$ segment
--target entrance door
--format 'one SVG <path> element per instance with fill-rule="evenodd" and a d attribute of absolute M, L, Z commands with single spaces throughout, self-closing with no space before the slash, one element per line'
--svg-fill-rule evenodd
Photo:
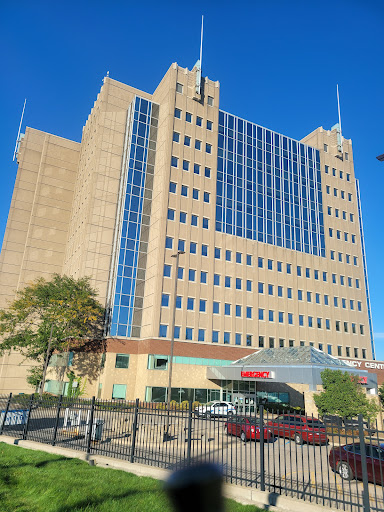
<path fill-rule="evenodd" d="M 256 401 L 256 397 L 255 393 L 237 392 L 239 393 L 233 393 L 233 402 L 237 409 L 237 414 L 242 415 L 249 415 L 255 413 Z"/>

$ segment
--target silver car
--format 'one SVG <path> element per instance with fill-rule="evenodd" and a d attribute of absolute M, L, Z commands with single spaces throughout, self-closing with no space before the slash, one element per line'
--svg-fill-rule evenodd
<path fill-rule="evenodd" d="M 231 402 L 217 401 L 213 401 L 201 406 L 195 408 L 195 414 L 201 417 L 214 417 L 225 416 L 225 417 L 236 414 L 236 408 Z"/>

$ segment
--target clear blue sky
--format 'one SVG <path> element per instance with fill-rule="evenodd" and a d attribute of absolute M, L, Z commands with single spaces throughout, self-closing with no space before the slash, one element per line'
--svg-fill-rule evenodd
<path fill-rule="evenodd" d="M 0 241 L 3 237 L 17 169 L 12 157 L 23 101 L 28 97 L 24 124 L 80 142 L 82 128 L 108 69 L 111 77 L 152 93 L 172 61 L 191 69 L 199 54 L 201 13 L 205 16 L 203 74 L 221 83 L 221 108 L 299 140 L 320 125 L 328 129 L 337 122 L 336 82 L 340 87 L 343 132 L 345 137 L 353 140 L 355 172 L 360 181 L 374 329 L 378 359 L 384 359 L 384 283 L 383 260 L 384 249 L 383 220 L 384 162 L 378 162 L 375 157 L 384 152 L 384 67 L 384 2 L 371 0 L 295 1 L 207 1 L 203 3 L 174 1 L 76 1 L 54 2 L 1 0 L 0 7 L 1 80 L 0 85 L 0 159 L 2 182 L 0 193 Z"/>

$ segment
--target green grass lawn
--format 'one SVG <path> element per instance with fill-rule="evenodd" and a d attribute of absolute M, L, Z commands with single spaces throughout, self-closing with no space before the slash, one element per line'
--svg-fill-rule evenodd
<path fill-rule="evenodd" d="M 103 511 L 107 512 L 136 511 L 165 512 L 172 509 L 163 488 L 163 483 L 152 478 L 140 477 L 121 471 L 90 466 L 86 462 L 5 444 L 0 442 L 0 512 L 54 512 Z M 261 510 L 253 506 L 243 506 L 231 500 L 226 500 L 226 512 L 255 512 Z"/>

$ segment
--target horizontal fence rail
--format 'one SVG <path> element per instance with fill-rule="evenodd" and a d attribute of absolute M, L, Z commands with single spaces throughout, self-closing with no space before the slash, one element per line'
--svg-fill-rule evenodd
<path fill-rule="evenodd" d="M 384 511 L 384 432 L 366 424 L 362 418 L 350 419 L 328 416 L 321 421 L 314 417 L 282 410 L 278 414 L 268 411 L 262 404 L 251 415 L 238 415 L 234 409 L 223 405 L 195 407 L 191 402 L 167 408 L 166 404 L 135 401 L 88 399 L 73 399 L 61 396 L 0 395 L 0 434 L 74 449 L 97 455 L 103 455 L 170 469 L 176 469 L 203 462 L 211 462 L 220 465 L 226 482 L 256 488 L 270 492 L 353 512 Z"/>

